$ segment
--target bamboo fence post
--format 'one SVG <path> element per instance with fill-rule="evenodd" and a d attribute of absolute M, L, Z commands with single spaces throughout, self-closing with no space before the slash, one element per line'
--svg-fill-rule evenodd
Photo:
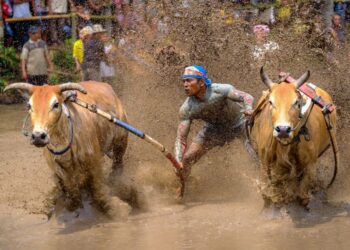
<path fill-rule="evenodd" d="M 71 19 L 72 29 L 71 27 L 72 33 L 72 37 L 74 41 L 77 39 L 77 15 L 74 13 L 71 14 Z"/>

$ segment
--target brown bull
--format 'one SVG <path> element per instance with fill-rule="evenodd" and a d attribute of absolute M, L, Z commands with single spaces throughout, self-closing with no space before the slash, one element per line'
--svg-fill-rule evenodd
<path fill-rule="evenodd" d="M 126 121 L 126 116 L 120 101 L 110 86 L 104 83 L 90 81 L 79 84 L 75 83 L 68 83 L 55 86 L 35 86 L 25 83 L 16 83 L 9 86 L 4 90 L 15 89 L 23 90 L 29 94 L 28 108 L 33 128 L 31 135 L 31 143 L 38 147 L 44 147 L 44 155 L 49 166 L 52 170 L 59 196 L 54 199 L 54 203 L 60 196 L 64 201 L 64 205 L 68 210 L 72 211 L 82 206 L 82 196 L 85 192 L 91 197 L 95 206 L 101 211 L 114 216 L 119 212 L 128 212 L 129 208 L 127 204 L 115 197 L 110 197 L 108 188 L 105 184 L 102 166 L 102 161 L 105 154 L 113 160 L 113 171 L 118 174 L 122 169 L 122 160 L 127 147 L 127 132 L 95 114 L 70 102 L 65 100 L 72 91 L 78 91 L 77 97 L 85 102 L 96 105 L 105 111 L 110 113 L 120 120 Z"/>
<path fill-rule="evenodd" d="M 260 72 L 263 83 L 270 89 L 260 98 L 254 118 L 254 123 L 251 130 L 251 135 L 252 143 L 258 154 L 261 166 L 260 171 L 260 179 L 261 191 L 266 205 L 273 204 L 282 204 L 297 201 L 306 206 L 310 200 L 313 191 L 321 188 L 320 181 L 317 177 L 317 167 L 316 163 L 318 158 L 327 148 L 330 144 L 330 139 L 322 112 L 321 108 L 315 105 L 307 110 L 303 117 L 301 110 L 304 100 L 298 88 L 306 82 L 309 77 L 310 73 L 306 73 L 293 83 L 282 82 L 278 84 L 272 82 L 264 72 L 262 67 Z M 320 96 L 328 103 L 332 103 L 332 98 L 328 93 L 317 87 L 316 93 Z M 335 129 L 336 124 L 336 112 L 330 113 L 330 121 Z M 309 132 L 301 135 L 302 126 Z"/>

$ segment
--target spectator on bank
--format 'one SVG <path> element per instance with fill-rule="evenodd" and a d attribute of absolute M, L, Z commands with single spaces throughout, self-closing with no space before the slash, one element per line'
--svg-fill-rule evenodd
<path fill-rule="evenodd" d="M 13 10 L 12 5 L 10 0 L 2 0 L 4 1 L 0 1 L 0 11 L 2 11 L 2 16 L 3 20 L 7 20 L 5 19 L 10 18 L 13 16 Z M 4 24 L 4 35 L 5 39 L 4 39 L 6 47 L 7 46 L 11 46 L 13 41 L 13 31 L 10 24 L 5 21 Z"/>
<path fill-rule="evenodd" d="M 115 13 L 116 19 L 120 27 L 123 31 L 129 28 L 129 22 L 128 24 L 129 19 L 130 9 L 130 0 L 113 0 L 115 7 Z"/>
<path fill-rule="evenodd" d="M 31 22 L 27 21 L 25 22 L 15 22 L 12 24 L 12 28 L 14 33 L 14 43 L 15 47 L 19 49 L 23 46 L 25 42 L 27 42 L 29 38 L 28 34 L 28 30 L 31 24 Z M 31 17 L 32 15 L 30 10 L 31 6 L 34 10 L 35 9 L 34 2 L 34 0 L 13 0 L 13 18 L 20 18 Z"/>
<path fill-rule="evenodd" d="M 73 57 L 75 61 L 76 67 L 76 71 L 78 72 L 82 72 L 82 65 L 84 57 L 84 41 L 88 39 L 93 34 L 93 30 L 92 27 L 88 26 L 86 26 L 79 31 L 79 39 L 74 43 L 73 48 Z"/>
<path fill-rule="evenodd" d="M 92 15 L 99 15 L 108 16 L 112 16 L 112 1 L 110 0 L 87 0 L 87 4 L 90 10 Z M 103 25 L 106 29 L 109 34 L 113 33 L 112 32 L 112 20 L 110 19 L 105 19 L 107 20 L 103 20 L 96 22 L 99 24 Z"/>
<path fill-rule="evenodd" d="M 345 44 L 346 40 L 346 32 L 343 26 L 343 21 L 342 17 L 338 14 L 334 14 L 332 18 L 332 23 L 331 34 L 336 44 L 343 45 Z"/>
<path fill-rule="evenodd" d="M 65 19 L 61 18 L 57 19 L 54 19 L 50 20 L 51 39 L 53 43 L 60 44 L 64 41 L 64 35 Z M 68 1 L 66 0 L 48 0 L 48 9 L 49 15 L 59 15 L 66 14 L 68 11 Z"/>
<path fill-rule="evenodd" d="M 84 75 L 83 77 L 85 81 L 90 80 L 101 81 L 100 67 L 101 61 L 107 62 L 106 56 L 104 50 L 104 45 L 101 40 L 101 34 L 107 31 L 100 25 L 98 24 L 93 26 L 93 33 L 92 37 L 84 41 L 84 53 L 83 62 L 82 66 Z"/>
<path fill-rule="evenodd" d="M 158 26 L 158 11 L 157 4 L 156 0 L 149 0 L 147 5 L 146 10 L 147 22 L 151 29 L 154 34 L 158 33 L 157 32 Z"/>
<path fill-rule="evenodd" d="M 92 14 L 96 15 L 100 15 L 103 14 L 103 11 L 106 6 L 107 6 L 109 1 L 105 0 L 87 0 L 87 4 L 89 8 L 90 9 Z"/>
<path fill-rule="evenodd" d="M 35 6 L 33 11 L 35 16 L 46 16 L 48 13 L 48 8 L 46 5 L 46 1 L 44 0 L 34 0 L 34 4 Z M 47 42 L 47 38 L 48 22 L 49 21 L 45 20 L 39 19 L 36 24 L 39 26 L 40 26 L 42 33 L 42 39 L 46 42 Z"/>
<path fill-rule="evenodd" d="M 78 26 L 92 26 L 91 18 L 90 13 L 87 7 L 87 5 L 80 2 L 75 5 L 76 13 L 78 17 Z"/>
<path fill-rule="evenodd" d="M 100 39 L 104 44 L 104 51 L 106 55 L 106 58 L 107 62 L 103 61 L 101 61 L 100 67 L 101 77 L 102 81 L 111 84 L 115 84 L 115 76 L 116 78 L 115 71 L 116 47 L 114 41 L 107 33 L 108 32 L 103 32 L 102 31 Z"/>
<path fill-rule="evenodd" d="M 339 0 L 334 2 L 334 12 L 340 16 L 343 21 L 345 21 L 346 15 L 347 3 L 343 0 Z"/>
<path fill-rule="evenodd" d="M 265 58 L 265 54 L 273 51 L 279 49 L 279 45 L 275 42 L 269 40 L 268 37 L 270 30 L 268 26 L 263 24 L 258 25 L 254 26 L 253 30 L 255 37 L 255 43 L 256 43 L 253 50 L 253 56 L 254 60 L 261 60 Z"/>
<path fill-rule="evenodd" d="M 45 43 L 41 38 L 41 29 L 37 26 L 30 26 L 29 31 L 30 40 L 24 44 L 21 55 L 21 66 L 23 79 L 28 82 L 34 85 L 42 85 L 48 83 L 48 69 L 54 69 L 50 59 L 47 47 Z"/>

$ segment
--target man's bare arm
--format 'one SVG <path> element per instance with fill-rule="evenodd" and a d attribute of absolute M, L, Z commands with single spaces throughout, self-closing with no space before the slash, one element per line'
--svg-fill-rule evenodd
<path fill-rule="evenodd" d="M 184 153 L 185 153 L 187 145 L 187 139 L 190 129 L 191 123 L 192 122 L 188 119 L 181 121 L 178 127 L 176 140 L 175 143 L 175 155 L 176 159 L 180 162 L 182 162 Z"/>
<path fill-rule="evenodd" d="M 25 81 L 29 80 L 28 79 L 28 77 L 26 67 L 26 60 L 24 59 L 22 59 L 21 62 L 22 76 Z"/>
<path fill-rule="evenodd" d="M 244 104 L 244 110 L 246 111 L 250 111 L 253 109 L 253 105 L 254 99 L 251 95 L 245 92 L 237 90 L 238 89 L 232 88 L 233 89 L 229 92 L 227 97 L 232 100 L 235 101 L 243 102 Z"/>

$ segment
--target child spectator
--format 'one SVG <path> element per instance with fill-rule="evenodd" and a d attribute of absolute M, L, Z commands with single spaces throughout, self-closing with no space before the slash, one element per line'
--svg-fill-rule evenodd
<path fill-rule="evenodd" d="M 83 77 L 85 81 L 90 80 L 101 81 L 100 66 L 101 61 L 107 62 L 106 56 L 104 52 L 104 46 L 101 40 L 101 33 L 106 32 L 101 25 L 97 24 L 98 25 L 94 25 L 93 30 L 94 33 L 91 38 L 84 40 L 84 52 L 83 65 L 82 63 L 84 75 Z"/>
<path fill-rule="evenodd" d="M 332 25 L 331 32 L 332 36 L 337 44 L 344 45 L 346 41 L 346 32 L 343 26 L 343 20 L 340 14 L 334 14 L 332 18 Z"/>
<path fill-rule="evenodd" d="M 269 27 L 266 25 L 258 25 L 254 26 L 253 30 L 255 37 L 256 44 L 254 47 L 253 54 L 254 60 L 260 60 L 264 59 L 267 52 L 271 52 L 275 50 L 279 49 L 279 45 L 275 42 L 271 41 L 268 40 L 268 35 L 270 31 Z"/>
<path fill-rule="evenodd" d="M 61 44 L 64 40 L 64 32 L 63 32 L 65 25 L 65 19 L 61 18 L 57 19 L 54 19 L 50 21 L 50 25 L 51 37 L 53 43 Z M 68 10 L 68 4 L 67 0 L 48 0 L 48 7 L 49 15 L 57 15 L 66 14 Z"/>
<path fill-rule="evenodd" d="M 75 42 L 73 46 L 73 57 L 75 61 L 76 66 L 76 70 L 79 72 L 82 71 L 82 65 L 84 57 L 84 44 L 83 44 L 86 39 L 93 34 L 93 29 L 89 26 L 85 26 L 87 27 L 82 28 L 79 33 L 79 37 L 80 39 Z"/>
<path fill-rule="evenodd" d="M 15 47 L 20 48 L 22 47 L 25 42 L 29 40 L 28 33 L 28 29 L 31 23 L 29 22 L 15 22 L 12 24 L 12 28 L 14 33 L 14 43 Z M 35 9 L 34 2 L 34 0 L 13 0 L 13 18 L 18 18 L 31 17 L 32 15 L 30 9 L 30 4 L 33 9 Z"/>
<path fill-rule="evenodd" d="M 24 44 L 22 51 L 21 58 L 21 63 L 22 73 L 23 79 L 30 83 L 34 85 L 42 85 L 48 83 L 48 66 L 51 70 L 53 68 L 49 56 L 47 47 L 45 43 L 41 38 L 41 32 L 39 27 L 35 26 L 31 26 L 29 29 L 29 34 L 30 38 L 28 42 Z"/>

